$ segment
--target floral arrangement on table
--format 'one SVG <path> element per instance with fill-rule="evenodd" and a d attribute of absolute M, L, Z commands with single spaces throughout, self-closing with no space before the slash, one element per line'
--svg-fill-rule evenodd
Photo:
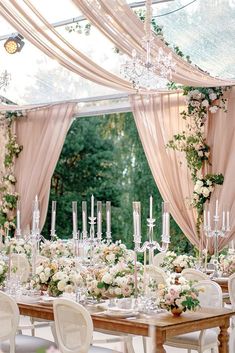
<path fill-rule="evenodd" d="M 36 269 L 36 273 L 30 282 L 30 286 L 35 289 L 40 290 L 46 290 L 49 295 L 56 296 L 62 295 L 64 293 L 71 293 L 75 292 L 76 286 L 80 286 L 83 282 L 83 278 L 77 270 L 73 261 L 58 261 L 54 260 L 50 261 L 48 258 L 48 261 L 44 260 L 41 263 Z"/>
<path fill-rule="evenodd" d="M 5 242 L 6 253 L 9 254 L 9 252 L 24 255 L 29 259 L 31 258 L 32 248 L 32 246 L 30 242 L 27 242 L 23 239 L 11 238 L 7 238 Z"/>
<path fill-rule="evenodd" d="M 167 251 L 162 263 L 160 265 L 163 269 L 169 272 L 180 272 L 185 268 L 193 268 L 195 265 L 196 260 L 194 256 L 184 254 L 180 255 L 177 255 L 175 252 L 171 251 Z"/>
<path fill-rule="evenodd" d="M 59 239 L 55 241 L 48 241 L 50 240 L 41 243 L 40 248 L 40 254 L 50 259 L 51 257 L 51 259 L 59 257 L 73 257 L 74 255 L 74 246 L 72 241 L 66 241 L 66 242 L 60 239 Z"/>
<path fill-rule="evenodd" d="M 8 270 L 8 266 L 7 266 L 6 262 L 0 259 L 0 288 L 1 288 L 3 284 L 7 277 Z"/>
<path fill-rule="evenodd" d="M 224 276 L 229 276 L 234 273 L 235 273 L 235 254 L 229 254 L 225 255 L 221 254 L 219 257 L 219 266 L 220 270 Z"/>
<path fill-rule="evenodd" d="M 184 95 L 186 95 L 187 109 L 181 113 L 183 119 L 188 121 L 185 131 L 182 132 L 173 136 L 173 139 L 168 142 L 167 146 L 171 148 L 185 153 L 188 168 L 189 168 L 194 186 L 193 196 L 191 204 L 197 210 L 197 231 L 199 235 L 202 220 L 204 203 L 209 200 L 214 189 L 215 185 L 219 185 L 223 184 L 224 178 L 222 174 L 205 174 L 206 167 L 210 166 L 210 148 L 206 141 L 204 129 L 204 125 L 209 113 L 214 114 L 220 109 L 225 109 L 225 100 L 223 97 L 224 93 L 227 88 L 216 87 L 210 88 L 204 87 L 196 89 L 192 87 L 183 87 L 184 91 Z"/>
<path fill-rule="evenodd" d="M 175 285 L 175 276 L 171 276 L 167 281 L 167 284 L 159 284 L 158 287 L 159 303 L 160 307 L 172 312 L 173 315 L 179 316 L 183 312 L 190 310 L 195 310 L 200 307 L 200 303 L 198 298 L 199 294 L 199 290 L 195 289 L 192 282 L 186 280 L 183 276 L 179 277 Z"/>
<path fill-rule="evenodd" d="M 101 246 L 97 247 L 94 252 L 95 263 L 96 262 L 98 262 L 103 263 L 109 265 L 113 264 L 117 264 L 118 262 L 122 262 L 124 261 L 128 263 L 128 262 L 132 262 L 134 259 L 132 250 L 128 250 L 126 246 L 119 241 L 115 241 L 117 242 L 107 245 L 109 244 L 102 243 Z"/>
<path fill-rule="evenodd" d="M 119 262 L 115 265 L 98 268 L 88 269 L 82 273 L 89 295 L 95 298 L 110 298 L 114 297 L 119 298 L 124 298 L 129 297 L 134 294 L 135 286 L 135 274 L 134 265 L 131 263 Z M 141 291 L 143 288 L 143 268 L 142 264 L 138 263 L 137 277 L 138 291 Z"/>
<path fill-rule="evenodd" d="M 11 125 L 14 120 L 15 119 L 23 116 L 22 112 L 12 112 L 8 111 L 8 112 L 1 114 L 0 119 L 6 126 L 5 134 L 6 140 L 4 160 L 4 171 L 1 172 L 0 189 L 0 226 L 2 230 L 2 235 L 6 235 L 10 231 L 15 229 L 15 212 L 17 205 L 17 201 L 19 197 L 18 193 L 14 192 L 14 188 L 17 181 L 14 172 L 14 168 L 15 160 L 19 155 L 23 148 L 24 147 L 17 143 L 17 136 L 12 133 Z"/>

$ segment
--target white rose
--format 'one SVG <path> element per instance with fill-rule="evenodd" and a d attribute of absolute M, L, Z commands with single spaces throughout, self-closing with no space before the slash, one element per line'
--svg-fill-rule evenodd
<path fill-rule="evenodd" d="M 57 287 L 59 291 L 63 292 L 66 286 L 66 282 L 63 280 L 62 280 L 58 282 Z"/>
<path fill-rule="evenodd" d="M 38 275 L 44 270 L 43 266 L 38 266 L 36 269 L 36 274 Z"/>
<path fill-rule="evenodd" d="M 0 275 L 3 274 L 3 267 L 4 266 L 0 265 Z"/>
<path fill-rule="evenodd" d="M 112 253 L 106 256 L 106 260 L 109 262 L 114 262 L 115 260 L 115 255 L 116 254 Z"/>
<path fill-rule="evenodd" d="M 74 292 L 74 287 L 72 285 L 68 285 L 64 287 L 66 288 L 63 290 L 67 293 L 71 293 Z"/>
<path fill-rule="evenodd" d="M 207 101 L 206 99 L 202 101 L 201 105 L 205 107 L 208 107 L 209 105 L 208 99 Z"/>
<path fill-rule="evenodd" d="M 216 113 L 219 108 L 215 105 L 216 106 L 211 106 L 209 109 L 209 110 L 212 114 Z"/>
<path fill-rule="evenodd" d="M 102 281 L 108 284 L 111 284 L 112 282 L 112 276 L 108 273 L 107 273 L 102 277 Z"/>
<path fill-rule="evenodd" d="M 217 95 L 214 93 L 210 93 L 209 96 L 209 98 L 213 101 L 217 99 Z"/>
<path fill-rule="evenodd" d="M 196 182 L 196 186 L 197 185 L 200 187 L 204 186 L 203 185 L 203 181 L 201 180 L 197 180 Z"/>
<path fill-rule="evenodd" d="M 210 191 L 207 187 L 203 187 L 202 189 L 202 193 L 204 197 L 208 197 L 210 193 Z"/>
<path fill-rule="evenodd" d="M 122 292 L 121 288 L 117 288 L 119 287 L 115 288 L 115 293 L 118 297 L 119 296 L 123 293 Z"/>
<path fill-rule="evenodd" d="M 45 272 L 41 272 L 39 276 L 41 281 L 41 283 L 45 283 L 46 281 L 46 277 L 44 273 Z"/>
<path fill-rule="evenodd" d="M 64 273 L 60 271 L 58 271 L 58 273 L 57 271 L 53 277 L 55 280 L 63 280 L 64 278 Z"/>

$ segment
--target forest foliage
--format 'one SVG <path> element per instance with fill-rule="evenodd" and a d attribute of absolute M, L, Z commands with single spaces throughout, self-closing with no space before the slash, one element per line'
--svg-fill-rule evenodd
<path fill-rule="evenodd" d="M 87 200 L 89 216 L 90 210 L 90 197 L 94 193 L 95 201 L 103 201 L 103 217 L 102 230 L 105 237 L 105 201 L 111 201 L 112 207 L 112 240 L 122 240 L 129 248 L 133 248 L 133 226 L 132 201 L 141 201 L 142 217 L 142 240 L 146 239 L 147 233 L 147 221 L 149 210 L 149 196 L 153 194 L 154 204 L 154 215 L 156 219 L 155 236 L 159 241 L 161 233 L 161 209 L 162 199 L 151 173 L 138 134 L 132 113 L 123 113 L 100 116 L 79 118 L 74 121 L 68 133 L 52 179 L 49 206 L 47 218 L 43 231 L 44 236 L 49 237 L 50 232 L 51 204 L 52 199 L 57 201 L 56 233 L 59 238 L 70 238 L 72 234 L 72 201 L 78 201 L 78 228 L 82 230 L 82 214 L 81 205 L 83 200 Z M 171 218 L 171 248 L 178 252 L 190 252 L 192 248 L 187 239 L 175 222 Z"/>

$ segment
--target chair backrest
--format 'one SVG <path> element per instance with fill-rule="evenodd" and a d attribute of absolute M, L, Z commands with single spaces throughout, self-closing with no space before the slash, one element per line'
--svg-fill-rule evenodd
<path fill-rule="evenodd" d="M 230 277 L 229 275 L 228 282 L 228 289 L 229 293 L 230 301 L 234 310 L 235 306 L 235 273 L 233 273 Z"/>
<path fill-rule="evenodd" d="M 153 265 L 154 265 L 158 267 L 160 267 L 160 266 L 163 262 L 166 255 L 166 253 L 162 252 L 160 252 L 156 254 L 153 259 Z"/>
<path fill-rule="evenodd" d="M 92 341 L 93 331 L 93 325 L 91 317 L 88 311 L 84 307 L 79 304 L 68 299 L 59 298 L 54 300 L 53 305 L 54 312 L 55 326 L 59 347 L 59 351 L 62 353 L 87 353 L 89 349 L 90 345 Z"/>
<path fill-rule="evenodd" d="M 223 306 L 222 290 L 220 286 L 215 282 L 209 279 L 205 280 L 202 280 L 195 284 L 194 286 L 195 288 L 200 290 L 199 293 L 199 299 L 201 307 L 211 307 L 222 308 Z"/>
<path fill-rule="evenodd" d="M 190 268 L 186 268 L 188 269 L 184 269 L 181 273 L 182 276 L 188 280 L 197 281 L 206 280 L 210 278 L 204 273 L 199 270 L 194 269 Z"/>
<path fill-rule="evenodd" d="M 146 268 L 146 274 L 147 274 L 149 278 L 153 279 L 156 285 L 163 283 L 163 285 L 166 281 L 167 276 L 163 269 L 160 268 L 156 266 L 152 265 L 147 265 Z"/>
<path fill-rule="evenodd" d="M 0 341 L 9 340 L 12 344 L 14 341 L 16 332 L 18 328 L 20 313 L 19 315 L 19 310 L 15 300 L 5 293 L 1 292 L 0 293 L 0 323 L 1 321 L 0 330 Z"/>
<path fill-rule="evenodd" d="M 11 257 L 11 261 L 12 267 L 16 267 L 16 271 L 15 274 L 20 277 L 19 278 L 21 283 L 27 282 L 28 279 L 30 274 L 30 265 L 28 260 L 26 256 L 21 254 L 12 254 Z"/>

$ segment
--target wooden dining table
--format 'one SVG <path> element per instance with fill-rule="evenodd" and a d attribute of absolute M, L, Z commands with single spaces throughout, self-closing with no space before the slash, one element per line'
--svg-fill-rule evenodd
<path fill-rule="evenodd" d="M 109 317 L 105 315 L 105 313 L 92 306 L 88 306 L 93 321 L 94 329 L 99 329 L 124 333 L 129 334 L 145 336 L 150 336 L 153 338 L 154 346 L 153 353 L 165 353 L 164 344 L 168 338 L 176 335 L 215 327 L 220 327 L 220 333 L 218 337 L 219 341 L 219 353 L 229 353 L 228 344 L 228 340 L 229 336 L 227 331 L 230 324 L 230 316 L 235 315 L 235 311 L 223 308 L 219 309 L 213 308 L 202 308 L 194 312 L 185 312 L 179 317 L 174 317 L 170 312 L 164 312 L 147 315 L 141 314 L 134 317 L 124 319 L 115 317 Z M 31 304 L 18 302 L 19 309 L 21 314 L 32 317 L 49 320 L 54 320 L 53 309 L 53 305 L 35 304 Z"/>

